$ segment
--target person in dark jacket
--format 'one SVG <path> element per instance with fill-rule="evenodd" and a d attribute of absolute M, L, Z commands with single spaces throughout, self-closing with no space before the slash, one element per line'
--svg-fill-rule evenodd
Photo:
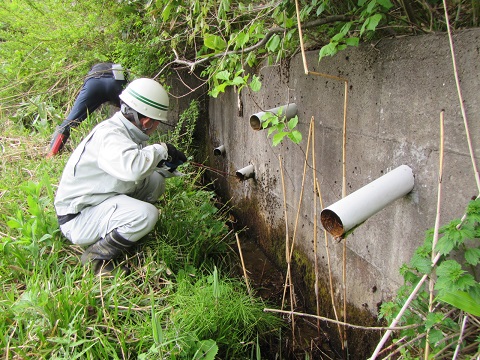
<path fill-rule="evenodd" d="M 82 87 L 67 118 L 56 129 L 52 137 L 47 158 L 54 156 L 62 149 L 69 137 L 71 128 L 76 127 L 91 113 L 105 103 L 109 102 L 118 107 L 120 106 L 119 96 L 127 82 L 125 72 L 120 64 L 106 63 L 98 63 L 93 66 L 88 73 L 85 79 Z"/>

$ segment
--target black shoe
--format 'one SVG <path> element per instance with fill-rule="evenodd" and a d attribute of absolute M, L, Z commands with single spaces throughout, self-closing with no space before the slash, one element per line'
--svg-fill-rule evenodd
<path fill-rule="evenodd" d="M 115 275 L 119 273 L 124 276 L 130 275 L 130 269 L 124 265 L 116 266 L 112 260 L 92 260 L 91 263 L 94 274 L 98 276 L 106 276 Z"/>

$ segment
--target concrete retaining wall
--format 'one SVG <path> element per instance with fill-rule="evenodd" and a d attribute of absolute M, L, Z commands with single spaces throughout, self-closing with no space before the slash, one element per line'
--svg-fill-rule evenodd
<path fill-rule="evenodd" d="M 359 226 L 346 240 L 346 286 L 348 303 L 375 314 L 380 303 L 390 298 L 403 282 L 398 270 L 402 264 L 409 261 L 415 249 L 423 242 L 426 230 L 434 227 L 436 214 L 440 133 L 440 112 L 445 109 L 445 151 L 441 218 L 443 223 L 462 216 L 468 201 L 479 193 L 475 180 L 456 88 L 447 34 L 436 34 L 381 41 L 345 51 L 318 63 L 318 51 L 307 53 L 308 70 L 348 78 L 348 99 L 346 127 L 346 175 L 347 195 L 402 164 L 412 167 L 415 178 L 414 189 L 410 194 L 394 202 Z M 250 164 L 255 166 L 255 179 L 240 181 L 233 176 L 217 177 L 216 188 L 234 206 L 242 224 L 247 225 L 260 244 L 280 262 L 284 260 L 285 230 L 287 225 L 291 240 L 296 223 L 295 258 L 314 264 L 314 213 L 313 166 L 310 155 L 304 181 L 304 164 L 310 120 L 314 119 L 316 168 L 325 207 L 342 198 L 342 147 L 345 83 L 337 80 L 305 74 L 301 56 L 296 56 L 290 63 L 279 66 L 263 66 L 258 73 L 262 81 L 262 90 L 256 93 L 246 90 L 239 95 L 231 90 L 210 101 L 208 119 L 205 123 L 208 133 L 204 151 L 209 157 L 207 164 L 230 174 Z M 480 158 L 480 28 L 453 35 L 460 81 L 476 158 Z M 250 127 L 249 118 L 252 114 L 289 103 L 297 103 L 300 129 L 304 137 L 300 146 L 287 140 L 274 148 L 266 130 L 255 131 Z M 340 302 L 342 291 L 343 241 L 339 243 L 329 239 L 330 258 L 337 296 Z M 328 274 L 324 232 L 318 215 L 317 248 L 321 291 L 328 291 Z M 284 197 L 279 157 L 282 161 L 286 194 L 287 224 L 284 215 Z M 226 148 L 224 156 L 213 156 L 213 148 L 223 144 Z M 298 203 L 303 189 L 303 199 L 300 208 Z M 296 276 L 301 279 L 305 275 L 297 271 Z M 313 288 L 305 288 L 308 293 L 313 294 Z"/>

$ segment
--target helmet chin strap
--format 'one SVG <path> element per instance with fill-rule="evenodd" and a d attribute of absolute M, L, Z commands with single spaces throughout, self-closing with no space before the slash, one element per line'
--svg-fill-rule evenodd
<path fill-rule="evenodd" d="M 140 123 L 138 115 L 138 112 L 132 109 L 127 105 L 123 103 L 121 105 L 121 112 L 124 114 L 129 114 L 133 115 L 135 122 L 135 123 L 139 129 L 140 129 L 145 135 L 147 131 L 153 127 L 153 125 L 152 125 L 148 128 L 146 128 Z"/>

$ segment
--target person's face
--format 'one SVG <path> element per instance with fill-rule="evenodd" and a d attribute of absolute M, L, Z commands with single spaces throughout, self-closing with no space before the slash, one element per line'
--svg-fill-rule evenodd
<path fill-rule="evenodd" d="M 149 136 L 154 132 L 156 131 L 160 123 L 160 122 L 147 117 L 141 119 L 141 123 L 143 128 L 146 129 L 145 132 L 145 134 Z"/>

